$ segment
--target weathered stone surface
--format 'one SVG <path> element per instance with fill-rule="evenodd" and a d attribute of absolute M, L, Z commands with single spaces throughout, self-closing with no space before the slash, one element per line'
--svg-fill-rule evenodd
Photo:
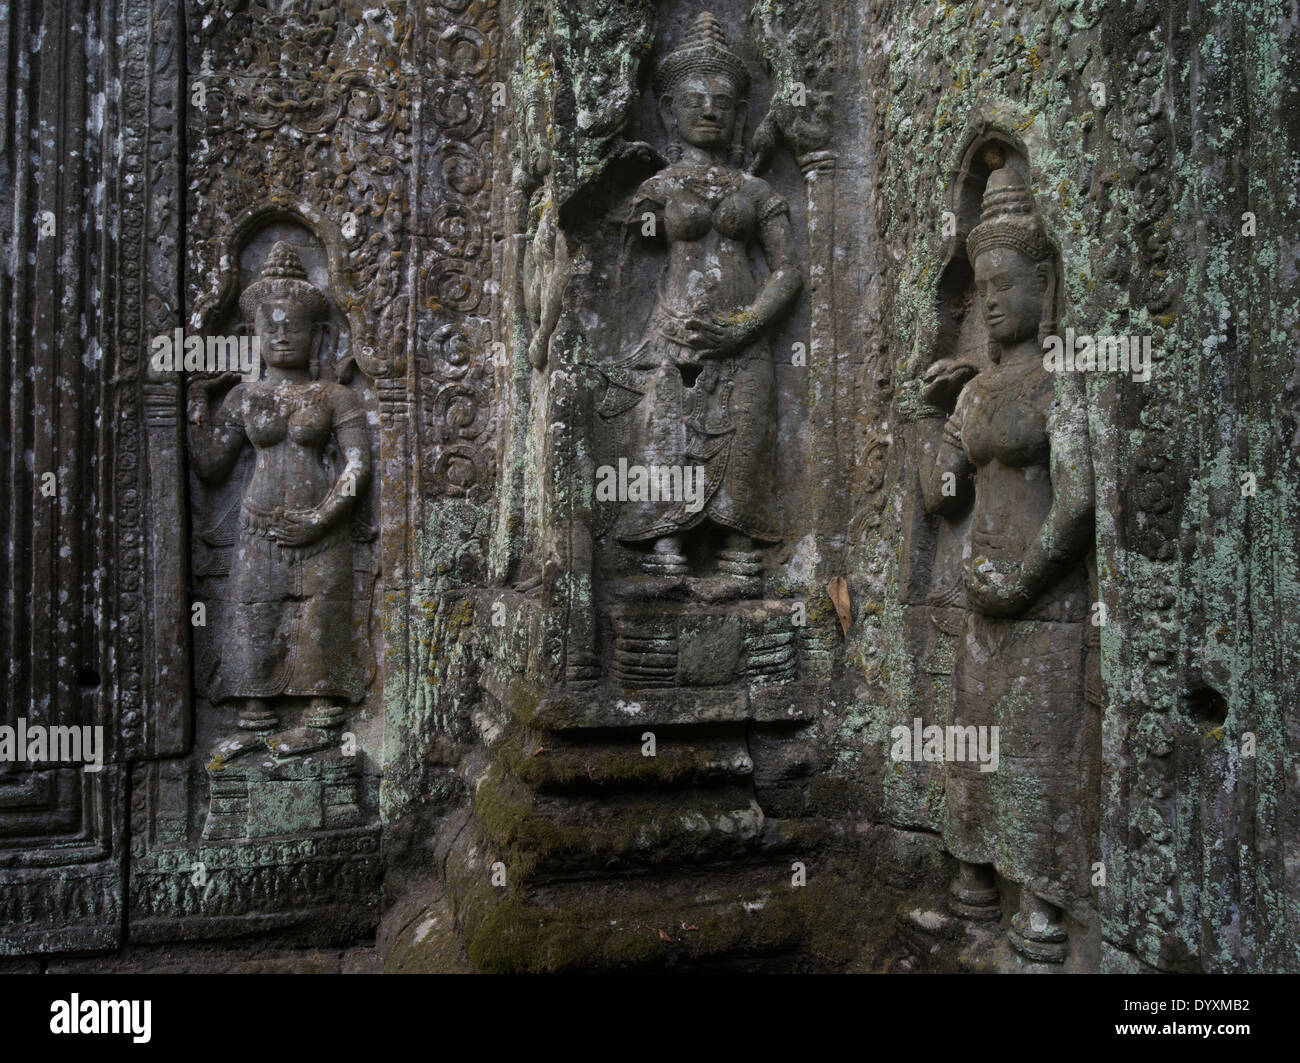
<path fill-rule="evenodd" d="M 284 4 L 227 0 L 115 0 L 85 9 L 20 0 L 0 20 L 0 177 L 13 189 L 0 282 L 8 402 L 1 411 L 5 678 L 0 705 L 0 965 L 34 972 L 471 970 L 1300 971 L 1299 651 L 1300 382 L 1300 139 L 1295 12 L 1282 6 L 1038 0 L 920 5 L 884 0 L 383 0 Z"/>

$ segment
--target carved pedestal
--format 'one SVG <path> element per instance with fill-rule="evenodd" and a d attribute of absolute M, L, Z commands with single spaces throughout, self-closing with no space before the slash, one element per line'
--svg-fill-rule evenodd
<path fill-rule="evenodd" d="M 511 662 L 528 660 L 514 633 L 500 639 L 485 681 L 487 705 L 476 721 L 489 749 L 473 777 L 473 819 L 447 860 L 448 882 L 474 964 L 493 970 L 562 969 L 710 961 L 762 966 L 764 957 L 795 953 L 806 940 L 806 913 L 819 891 L 802 886 L 822 849 L 825 823 L 809 816 L 806 788 L 815 766 L 807 729 L 818 705 L 812 681 L 798 678 L 798 650 L 787 602 L 759 600 L 717 604 L 625 602 L 610 615 L 613 667 L 596 689 L 577 691 L 531 683 Z"/>
<path fill-rule="evenodd" d="M 357 826 L 361 821 L 360 800 L 361 770 L 356 757 L 347 757 L 335 748 L 312 756 L 278 761 L 269 755 L 228 765 L 208 765 L 211 799 L 203 833 L 204 841 L 233 838 L 256 838 L 326 829 Z"/>
<path fill-rule="evenodd" d="M 366 940 L 376 930 L 382 871 L 378 826 L 367 827 L 185 846 L 154 848 L 132 868 L 131 942 L 142 943 L 208 939 L 274 933 L 281 943 L 319 946 Z"/>

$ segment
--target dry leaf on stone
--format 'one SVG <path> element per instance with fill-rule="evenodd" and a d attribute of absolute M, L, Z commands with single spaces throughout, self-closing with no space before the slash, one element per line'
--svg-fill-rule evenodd
<path fill-rule="evenodd" d="M 844 635 L 847 636 L 852 620 L 849 594 L 847 581 L 841 576 L 836 576 L 830 580 L 827 586 L 827 591 L 834 605 L 841 624 Z"/>

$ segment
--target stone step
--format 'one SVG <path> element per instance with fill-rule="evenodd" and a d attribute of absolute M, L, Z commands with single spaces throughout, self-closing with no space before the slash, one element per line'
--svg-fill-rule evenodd
<path fill-rule="evenodd" d="M 727 737 L 690 737 L 656 736 L 653 756 L 645 755 L 646 741 L 634 731 L 619 739 L 577 743 L 558 735 L 528 731 L 502 743 L 495 758 L 507 771 L 530 787 L 547 793 L 655 789 L 671 786 L 702 786 L 747 780 L 753 774 L 754 766 L 744 734 Z"/>
<path fill-rule="evenodd" d="M 819 717 L 828 695 L 816 679 L 773 681 L 757 677 L 738 686 L 644 688 L 606 684 L 591 690 L 558 690 L 550 693 L 515 674 L 499 669 L 487 669 L 481 681 L 492 702 L 501 707 L 503 718 L 516 724 L 556 732 L 752 723 L 802 725 Z"/>
<path fill-rule="evenodd" d="M 710 724 L 756 722 L 802 724 L 814 718 L 815 706 L 810 684 L 793 682 L 767 685 L 753 684 L 746 688 L 698 688 L 624 689 L 615 691 L 569 692 L 542 698 L 529 721 L 537 728 L 559 732 L 632 727 L 679 727 Z"/>
<path fill-rule="evenodd" d="M 508 872 L 511 864 L 523 866 L 530 881 L 588 871 L 625 872 L 672 864 L 691 866 L 739 861 L 779 853 L 808 853 L 820 843 L 818 820 L 767 820 L 748 786 L 735 784 L 675 790 L 670 794 L 619 794 L 615 800 L 603 795 L 552 797 L 534 792 L 496 766 L 489 770 L 475 791 L 474 814 L 491 846 L 502 854 Z"/>
<path fill-rule="evenodd" d="M 471 961 L 479 971 L 579 971 L 684 967 L 752 971 L 792 967 L 806 944 L 810 925 L 828 905 L 825 888 L 792 886 L 788 867 L 777 862 L 752 866 L 622 880 L 574 881 L 533 890 L 494 889 L 483 876 L 463 867 L 448 876 Z"/>

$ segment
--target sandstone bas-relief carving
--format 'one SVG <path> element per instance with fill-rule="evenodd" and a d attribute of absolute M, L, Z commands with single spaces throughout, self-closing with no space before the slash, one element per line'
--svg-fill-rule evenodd
<path fill-rule="evenodd" d="M 941 359 L 926 372 L 925 397 L 952 415 L 924 422 L 929 436 L 922 441 L 922 490 L 928 511 L 955 515 L 972 509 L 964 561 L 967 621 L 958 643 L 952 721 L 958 727 L 999 728 L 1000 770 L 985 773 L 973 759 L 945 763 L 943 838 L 960 865 L 952 891 L 955 911 L 975 919 L 998 918 L 1000 911 L 992 869 L 1021 886 L 1021 906 L 1009 931 L 1014 945 L 1033 960 L 1061 962 L 1067 953 L 1062 911 L 1088 894 L 1088 831 L 1097 797 L 1086 741 L 1091 729 L 1085 695 L 1085 619 L 1091 599 L 1083 556 L 1091 541 L 1093 489 L 1083 412 L 1062 396 L 1042 362 L 1042 340 L 1055 331 L 1058 275 L 1055 250 L 1034 211 L 1030 192 L 1014 168 L 993 168 L 984 193 L 981 220 L 967 238 L 977 303 L 989 333 L 991 365 L 983 368 L 967 359 Z"/>
<path fill-rule="evenodd" d="M 523 301 L 532 329 L 528 350 L 530 365 L 541 371 L 547 367 L 549 344 L 561 312 L 563 292 L 572 273 L 566 238 L 558 220 L 558 208 L 550 176 L 552 157 L 547 132 L 551 120 L 550 107 L 544 89 L 536 83 L 529 83 L 522 111 L 519 166 L 512 183 L 527 197 L 528 235 L 522 269 Z"/>
<path fill-rule="evenodd" d="M 610 282 L 635 188 L 665 162 L 622 138 L 658 120 L 642 69 L 679 48 L 701 0 L 465 0 L 282 4 L 116 0 L 90 22 L 19 0 L 5 57 L 13 120 L 15 211 L 1 222 L 15 267 L 0 295 L 12 342 L 5 484 L 9 600 L 33 603 L 6 628 L 13 664 L 0 716 L 103 725 L 110 750 L 103 773 L 0 765 L 0 951 L 46 955 L 171 942 L 307 928 L 332 944 L 366 942 L 380 916 L 379 883 L 399 884 L 408 808 L 451 822 L 471 805 L 519 841 L 501 854 L 534 909 L 476 935 L 484 965 L 854 962 L 875 969 L 1024 969 L 1023 957 L 1056 959 L 1068 927 L 1067 970 L 1295 970 L 1299 962 L 1295 704 L 1297 520 L 1293 322 L 1297 155 L 1286 117 L 1295 13 L 1281 5 L 1109 5 L 1095 0 L 961 5 L 710 0 L 769 113 L 751 140 L 771 187 L 789 196 L 806 288 L 764 339 L 775 351 L 780 440 L 774 489 L 785 542 L 764 551 L 764 600 L 705 602 L 701 579 L 667 575 L 617 582 L 652 546 L 603 535 L 590 466 L 607 458 L 601 370 L 645 340 L 644 323 Z M 1084 719 L 1075 749 L 967 795 L 954 764 L 892 765 L 878 731 L 898 718 L 950 723 L 954 673 L 960 724 L 978 680 L 1027 684 L 1042 659 L 969 633 L 1001 619 L 1036 652 L 1061 632 L 1030 603 L 999 619 L 972 604 L 962 566 L 979 503 L 926 517 L 915 465 L 919 435 L 940 447 L 941 423 L 916 424 L 921 362 L 977 356 L 934 391 L 948 418 L 962 392 L 996 384 L 966 253 L 932 242 L 945 205 L 973 228 L 989 169 L 971 161 L 986 134 L 1009 148 L 1060 254 L 1062 326 L 1148 335 L 1165 360 L 1147 383 L 1086 378 L 1101 587 L 1085 596 L 1109 607 L 1103 640 L 1111 697 L 1089 703 L 1096 654 L 1084 649 Z M 225 601 L 255 447 L 210 486 L 189 480 L 183 382 L 147 369 L 148 338 L 187 320 L 198 334 L 228 330 L 230 278 L 249 280 L 292 217 L 312 234 L 296 246 L 363 373 L 377 481 L 353 508 L 353 615 L 382 571 L 383 676 L 357 705 L 331 695 L 365 749 L 365 808 L 377 812 L 382 779 L 387 825 L 328 830 L 350 787 L 315 773 L 336 746 L 276 758 L 264 738 L 307 727 L 311 696 L 290 692 L 263 699 L 277 726 L 210 775 L 202 769 L 215 739 L 234 734 L 248 698 L 212 702 L 213 663 L 240 678 Z M 836 904 L 822 924 L 864 956 L 831 959 L 790 933 L 723 943 L 724 905 L 672 919 L 679 898 L 717 892 L 744 865 L 746 899 L 805 900 L 787 874 L 797 855 L 813 890 L 829 876 L 812 839 L 783 821 L 807 814 L 860 833 L 844 847 L 846 891 L 910 942 L 883 941 Z M 1079 863 L 1077 838 L 1045 857 L 1042 805 L 1056 801 L 1105 860 L 1105 886 L 1069 893 L 1045 860 Z M 583 844 L 561 853 L 545 829 L 474 786 L 484 757 L 500 761 Z M 507 192 L 521 111 L 530 106 L 550 168 Z M 535 932 L 565 890 L 591 943 L 584 958 Z M 590 887 L 612 855 L 651 874 L 592 918 Z M 1046 741 L 1060 745 L 1075 723 L 1074 649 L 1063 653 Z M 958 911 L 978 916 L 997 887 L 1021 955 L 990 924 L 941 916 L 955 870 Z M 692 573 L 710 572 L 721 528 L 708 518 L 679 536 Z M 786 757 L 791 707 L 809 715 L 805 786 Z M 1100 814 L 1089 781 L 1093 712 L 1105 722 Z M 822 590 L 842 574 L 852 595 L 852 623 L 836 625 Z M 945 787 L 950 817 L 988 810 L 973 844 L 952 824 L 943 853 Z M 1003 702 L 986 711 L 1004 729 L 999 777 L 1019 752 Z M 732 909 L 746 929 L 774 925 L 772 906 Z M 739 830 L 674 836 L 696 813 Z M 792 629 L 790 600 L 804 597 L 820 622 Z M 790 366 L 779 338 L 807 340 L 808 365 Z M 1047 489 L 1056 437 L 1047 460 L 1016 467 Z M 996 472 L 967 454 L 976 499 Z M 490 713 L 529 725 L 502 746 Z M 1041 512 L 1001 515 L 1030 539 Z M 34 491 L 31 473 L 58 474 L 55 497 Z M 655 759 L 634 742 L 648 725 L 661 733 Z M 756 238 L 747 244 L 755 277 L 771 264 Z M 507 625 L 492 637 L 483 614 L 500 602 Z M 376 546 L 358 542 L 369 516 L 383 524 Z M 206 964 L 207 946 L 179 949 L 180 963 Z M 195 603 L 208 604 L 209 628 L 190 630 Z M 484 884 L 479 841 L 465 880 Z M 28 222 L 52 210 L 58 238 Z M 643 601 L 610 601 L 639 579 Z M 940 199 L 953 168 L 961 194 Z M 212 387 L 211 416 L 232 386 Z"/>
<path fill-rule="evenodd" d="M 698 471 L 704 480 L 697 499 L 619 501 L 612 533 L 619 541 L 649 548 L 641 563 L 648 574 L 673 580 L 690 574 L 682 537 L 710 524 L 727 532 L 717 559 L 729 596 L 753 597 L 761 588 L 760 546 L 779 541 L 771 478 L 776 442 L 775 378 L 765 334 L 797 296 L 803 281 L 795 256 L 787 202 L 762 179 L 739 169 L 749 75 L 742 60 L 730 50 L 718 19 L 706 12 L 694 19 L 681 46 L 662 61 L 655 82 L 662 120 L 673 141 L 670 166 L 646 180 L 634 194 L 629 223 L 645 237 L 667 244 L 668 263 L 648 326 L 631 352 L 605 371 L 608 387 L 600 413 L 613 421 L 620 454 L 631 465 Z M 762 250 L 770 271 L 760 285 L 747 258 L 752 246 Z"/>
<path fill-rule="evenodd" d="M 231 777 L 230 764 L 258 748 L 280 761 L 337 747 L 348 704 L 358 702 L 364 694 L 367 673 L 359 658 L 354 625 L 353 515 L 371 480 L 371 460 L 365 410 L 356 393 L 337 381 L 317 377 L 312 364 L 327 296 L 309 282 L 293 246 L 281 241 L 272 248 L 258 278 L 240 296 L 240 309 L 255 329 L 266 370 L 261 380 L 232 384 L 233 374 L 191 382 L 187 398 L 190 452 L 199 478 L 213 482 L 229 476 L 245 446 L 256 451 L 251 477 L 241 491 L 236 538 L 222 616 L 225 624 L 211 696 L 214 703 L 239 703 L 236 730 L 216 744 L 209 767 L 215 795 Z M 351 778 L 355 773 L 346 760 L 331 767 L 332 775 Z M 227 387 L 216 410 L 213 397 Z"/>

